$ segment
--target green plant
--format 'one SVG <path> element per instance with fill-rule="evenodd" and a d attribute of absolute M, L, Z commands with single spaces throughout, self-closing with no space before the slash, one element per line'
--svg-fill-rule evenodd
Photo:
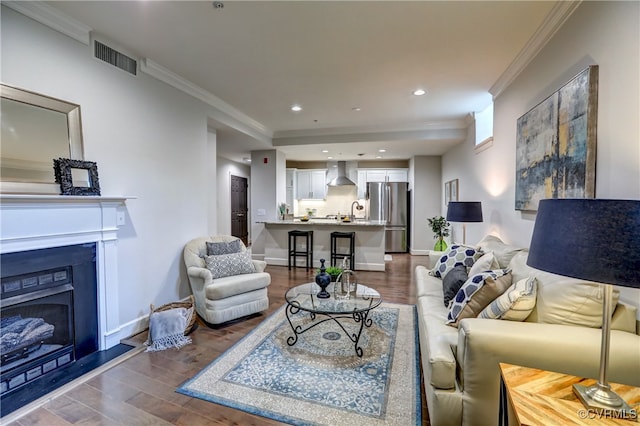
<path fill-rule="evenodd" d="M 325 268 L 325 272 L 331 276 L 332 281 L 335 281 L 339 275 L 343 272 L 343 269 L 339 267 L 335 266 L 329 266 Z M 321 272 L 318 268 L 317 273 Z"/>
<path fill-rule="evenodd" d="M 434 238 L 438 240 L 434 246 L 434 250 L 439 251 L 443 251 L 448 247 L 443 238 L 449 236 L 449 229 L 450 223 L 446 221 L 445 217 L 439 216 L 428 219 L 428 222 L 434 234 Z"/>

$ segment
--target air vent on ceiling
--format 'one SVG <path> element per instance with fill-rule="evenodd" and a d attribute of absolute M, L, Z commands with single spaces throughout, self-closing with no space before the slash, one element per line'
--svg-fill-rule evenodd
<path fill-rule="evenodd" d="M 95 57 L 112 65 L 133 75 L 137 75 L 137 61 L 134 59 L 96 40 L 94 40 L 94 55 Z"/>

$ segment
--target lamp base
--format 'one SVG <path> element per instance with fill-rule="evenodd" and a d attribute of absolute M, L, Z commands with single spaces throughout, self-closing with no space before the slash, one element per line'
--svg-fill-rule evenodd
<path fill-rule="evenodd" d="M 616 412 L 616 418 L 629 418 L 633 417 L 635 410 L 618 395 L 607 386 L 603 386 L 598 383 L 588 387 L 577 384 L 573 385 L 573 391 L 586 408 L 600 412 L 605 411 L 609 413 Z"/>

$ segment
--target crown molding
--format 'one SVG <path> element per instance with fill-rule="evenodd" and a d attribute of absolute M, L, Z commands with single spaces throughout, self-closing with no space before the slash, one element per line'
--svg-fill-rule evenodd
<path fill-rule="evenodd" d="M 333 127 L 279 131 L 275 131 L 273 135 L 274 139 L 304 138 L 320 136 L 353 135 L 360 135 L 365 134 L 369 135 L 376 134 L 388 134 L 392 133 L 397 134 L 407 133 L 426 132 L 466 129 L 468 126 L 468 117 L 466 116 L 461 119 L 436 122 L 418 122 L 399 124 L 378 124 L 361 126 L 343 127 Z"/>
<path fill-rule="evenodd" d="M 145 73 L 193 97 L 202 101 L 222 113 L 217 115 L 216 119 L 231 127 L 238 128 L 238 122 L 256 131 L 263 137 L 272 138 L 273 132 L 265 126 L 222 100 L 211 93 L 168 69 L 147 58 L 140 60 L 140 70 Z M 224 117 L 230 117 L 238 121 L 233 123 Z"/>
<path fill-rule="evenodd" d="M 149 59 L 141 59 L 140 64 L 140 70 L 153 77 L 181 91 L 202 101 L 215 109 L 214 114 L 216 119 L 234 128 L 241 128 L 261 140 L 270 139 L 273 133 L 270 129 L 233 107 L 211 93 L 156 63 Z M 90 45 L 92 28 L 72 18 L 49 5 L 41 1 L 20 1 L 8 0 L 1 3 L 16 11 L 44 25 L 88 46 Z"/>
<path fill-rule="evenodd" d="M 517 77 L 551 39 L 583 1 L 577 0 L 575 1 L 558 1 L 554 6 L 536 32 L 519 53 L 490 89 L 489 92 L 493 95 L 494 99 L 502 93 Z"/>
<path fill-rule="evenodd" d="M 88 46 L 90 43 L 90 33 L 92 29 L 86 25 L 62 13 L 53 7 L 46 4 L 40 1 L 2 1 L 2 5 L 5 5 L 18 12 L 36 21 L 76 40 Z"/>
<path fill-rule="evenodd" d="M 467 135 L 467 127 L 462 128 L 450 128 L 397 131 L 364 132 L 356 133 L 350 133 L 338 132 L 323 134 L 299 134 L 295 136 L 279 137 L 274 137 L 272 141 L 274 147 L 294 145 L 312 145 L 334 143 L 370 142 L 387 141 L 413 141 L 446 140 L 458 142 L 463 141 Z"/>

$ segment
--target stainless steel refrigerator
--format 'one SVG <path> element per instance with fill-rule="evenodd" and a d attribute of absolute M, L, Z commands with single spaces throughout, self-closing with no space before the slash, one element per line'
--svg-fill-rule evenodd
<path fill-rule="evenodd" d="M 385 252 L 407 252 L 408 248 L 408 182 L 367 182 L 366 201 L 368 219 L 374 221 L 385 221 Z"/>

